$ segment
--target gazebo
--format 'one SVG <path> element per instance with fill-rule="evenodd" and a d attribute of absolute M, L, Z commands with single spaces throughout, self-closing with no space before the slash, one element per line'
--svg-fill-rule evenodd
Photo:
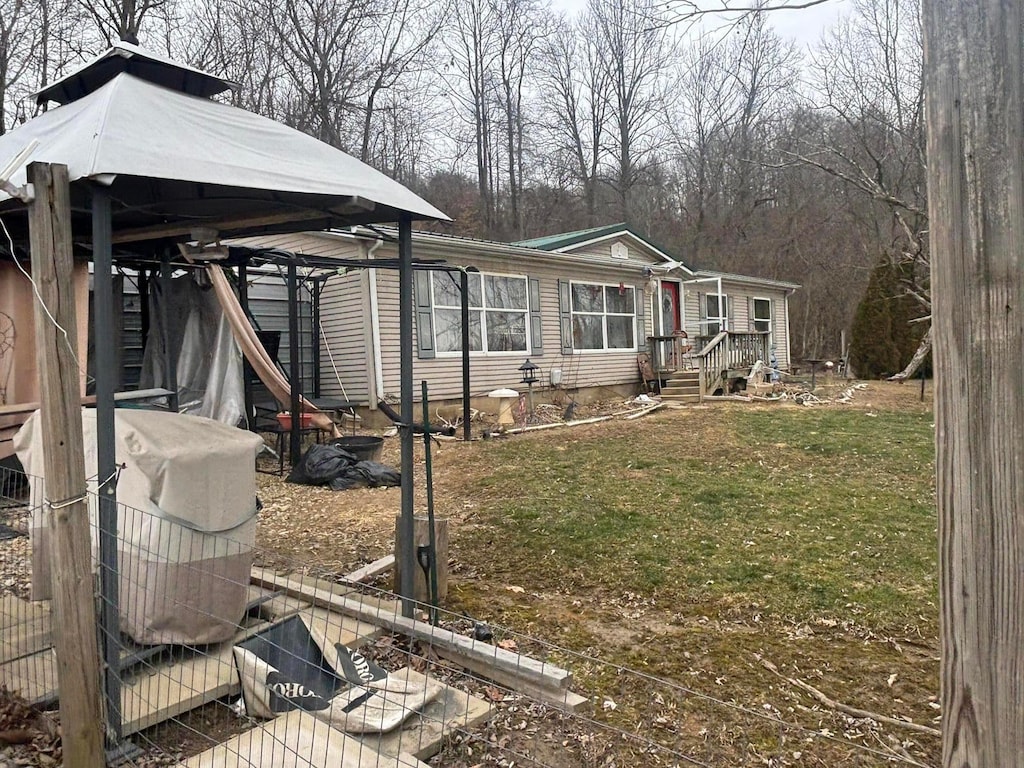
<path fill-rule="evenodd" d="M 276 122 L 212 99 L 234 88 L 236 84 L 121 41 L 98 57 L 37 93 L 38 104 L 59 104 L 0 138 L 0 173 L 13 167 L 0 194 L 0 214 L 18 250 L 28 248 L 28 209 L 33 191 L 27 187 L 26 165 L 32 161 L 67 166 L 70 184 L 71 222 L 74 245 L 90 255 L 97 276 L 110 274 L 115 250 L 159 258 L 168 277 L 171 258 L 180 243 L 382 222 L 398 222 L 400 283 L 402 464 L 400 540 L 409 559 L 413 556 L 413 265 L 410 230 L 414 220 L 447 220 L 443 213 L 400 184 L 337 149 Z M 100 537 L 103 656 L 108 670 L 117 670 L 116 493 L 113 482 L 105 484 L 100 500 Z M 99 342 L 96 346 L 98 478 L 114 478 L 114 350 Z M 96 280 L 94 308 L 96 336 L 100 340 L 111 331 L 114 307 L 110 280 Z M 120 702 L 117 676 L 108 672 L 105 679 L 107 702 Z M 402 568 L 401 596 L 411 599 L 414 564 Z M 108 706 L 108 731 L 119 737 L 114 707 Z M 411 616 L 412 600 L 407 599 L 403 609 Z"/>

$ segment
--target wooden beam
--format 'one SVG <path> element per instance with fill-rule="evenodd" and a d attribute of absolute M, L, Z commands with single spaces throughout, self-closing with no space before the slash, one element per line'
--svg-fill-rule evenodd
<path fill-rule="evenodd" d="M 72 276 L 72 238 L 68 172 L 65 166 L 31 163 L 28 168 L 28 180 L 34 186 L 35 198 L 29 209 L 32 274 L 43 304 L 35 302 L 35 333 L 41 400 L 46 504 L 44 513 L 52 534 L 48 537 L 52 567 L 53 638 L 57 658 L 64 765 L 70 768 L 92 768 L 104 764 L 103 718 L 92 568 L 91 540 L 85 471 L 77 351 L 77 324 Z"/>
<path fill-rule="evenodd" d="M 52 644 L 51 619 L 49 605 L 43 602 L 31 603 L 12 595 L 7 595 L 0 598 L 0 664 L 17 659 L 50 648 Z"/>
<path fill-rule="evenodd" d="M 541 702 L 554 706 L 563 711 L 576 713 L 583 710 L 590 704 L 590 700 L 567 689 L 547 687 L 534 684 L 513 673 L 502 671 L 488 662 L 472 658 L 458 652 L 451 652 L 442 648 L 436 648 L 439 657 L 447 659 L 462 667 L 473 676 L 487 680 Z"/>
<path fill-rule="evenodd" d="M 385 628 L 390 631 L 412 637 L 446 652 L 449 657 L 465 658 L 476 661 L 544 688 L 553 689 L 568 689 L 573 678 L 571 672 L 549 663 L 536 660 L 466 636 L 414 619 L 402 616 L 396 611 L 381 610 L 354 598 L 334 594 L 331 590 L 309 586 L 290 576 L 279 576 L 263 569 L 253 569 L 253 582 L 266 588 L 285 592 L 290 595 Z"/>
<path fill-rule="evenodd" d="M 187 760 L 184 764 L 185 768 L 430 768 L 426 764 L 403 752 L 393 757 L 381 755 L 356 736 L 344 732 L 316 718 L 310 713 L 297 709 L 273 719 L 264 725 L 254 728 Z"/>
<path fill-rule="evenodd" d="M 187 223 L 164 224 L 123 230 L 115 232 L 112 239 L 113 244 L 119 244 L 169 238 L 187 237 L 191 239 L 191 232 L 197 228 L 212 229 L 223 234 L 245 229 L 321 219 L 328 219 L 372 211 L 375 207 L 374 202 L 358 197 L 351 197 L 345 203 L 323 210 L 296 209 L 253 216 L 215 220 L 194 221 Z"/>
<path fill-rule="evenodd" d="M 390 554 L 356 570 L 344 576 L 343 580 L 348 583 L 365 583 L 391 570 L 395 564 L 395 554 Z"/>
<path fill-rule="evenodd" d="M 198 227 L 215 229 L 219 232 L 230 232 L 234 230 L 327 218 L 332 217 L 329 212 L 314 210 L 302 210 L 231 219 L 195 222 L 188 224 L 174 223 L 115 231 L 112 238 L 112 244 L 120 244 L 168 238 L 190 237 L 192 230 Z"/>
<path fill-rule="evenodd" d="M 1021 703 L 1024 698 L 1024 491 L 1024 366 L 1020 363 L 1024 341 L 1024 53 L 1020 42 L 1024 15 L 1020 0 L 929 0 L 923 3 L 924 69 L 927 139 L 927 175 L 936 393 L 936 492 L 938 511 L 943 767 L 1020 765 L 1024 749 Z"/>

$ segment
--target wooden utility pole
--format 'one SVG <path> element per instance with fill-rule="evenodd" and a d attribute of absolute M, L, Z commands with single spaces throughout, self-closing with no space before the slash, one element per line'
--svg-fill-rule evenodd
<path fill-rule="evenodd" d="M 75 306 L 72 273 L 71 209 L 67 167 L 33 162 L 28 168 L 28 179 L 35 189 L 29 212 L 32 275 L 49 316 L 39 302 L 35 301 L 35 338 L 41 400 L 40 414 L 45 460 L 45 500 L 52 576 L 53 638 L 57 661 L 64 765 L 68 768 L 93 768 L 104 765 L 103 718 L 86 480 L 84 462 Z"/>
<path fill-rule="evenodd" d="M 1024 751 L 1024 380 L 1024 64 L 1022 60 L 1022 12 L 1020 0 L 925 0 L 923 4 L 930 238 L 936 395 L 937 496 L 939 519 L 942 668 L 943 761 L 944 767 L 1020 765 Z"/>

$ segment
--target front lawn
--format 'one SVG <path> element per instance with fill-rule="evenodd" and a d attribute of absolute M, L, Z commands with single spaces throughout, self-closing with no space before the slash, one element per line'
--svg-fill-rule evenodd
<path fill-rule="evenodd" d="M 578 688 L 598 701 L 612 697 L 617 707 L 599 716 L 625 729 L 646 733 L 665 711 L 689 724 L 664 743 L 712 764 L 769 762 L 832 765 L 877 765 L 882 757 L 796 732 L 783 731 L 700 696 L 778 715 L 816 732 L 843 735 L 884 752 L 937 762 L 938 739 L 890 727 L 877 730 L 831 712 L 766 668 L 764 662 L 819 689 L 840 703 L 936 727 L 938 683 L 936 520 L 933 493 L 933 428 L 931 411 L 912 402 L 910 388 L 896 392 L 896 408 L 716 405 L 712 408 L 662 411 L 638 421 L 617 421 L 569 430 L 551 430 L 472 446 L 472 458 L 446 451 L 439 480 L 454 508 L 473 510 L 453 535 L 452 607 L 558 644 L 576 653 Z M 618 664 L 670 681 L 668 689 L 583 662 L 583 657 Z"/>

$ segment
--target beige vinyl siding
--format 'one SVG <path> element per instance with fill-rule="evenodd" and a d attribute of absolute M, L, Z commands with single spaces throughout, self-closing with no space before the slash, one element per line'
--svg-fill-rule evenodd
<path fill-rule="evenodd" d="M 472 354 L 470 396 L 479 396 L 498 387 L 522 388 L 519 367 L 528 356 L 539 368 L 539 388 L 547 388 L 553 368 L 562 370 L 562 386 L 569 389 L 638 384 L 637 350 L 561 353 L 558 280 L 628 285 L 636 289 L 636 300 L 643 308 L 644 333 L 637 341 L 640 351 L 646 348 L 646 336 L 652 333 L 652 298 L 644 295 L 643 265 L 661 263 L 661 256 L 627 239 L 628 260 L 611 259 L 612 240 L 574 249 L 567 254 L 495 253 L 506 246 L 481 242 L 476 253 L 471 241 L 453 238 L 450 245 L 426 235 L 412 246 L 414 259 L 444 260 L 453 266 L 473 266 L 485 273 L 522 276 L 539 280 L 543 352 Z M 321 320 L 350 399 L 368 404 L 372 394 L 400 395 L 400 360 L 398 271 L 378 269 L 373 279 L 368 269 L 328 280 L 321 301 Z M 778 288 L 763 287 L 722 279 L 723 290 L 732 305 L 730 328 L 742 332 L 749 330 L 751 296 L 770 298 L 773 303 L 773 339 L 780 367 L 788 368 L 787 344 L 786 293 Z M 259 244 L 308 254 L 361 259 L 372 241 L 357 242 L 345 236 L 306 233 L 252 239 Z M 462 396 L 461 357 L 458 353 L 422 360 L 414 350 L 414 397 L 419 400 L 420 380 L 427 380 L 432 400 L 458 399 Z M 693 337 L 700 335 L 698 295 L 718 290 L 712 281 L 687 286 L 683 277 L 682 296 L 685 330 Z M 376 281 L 383 393 L 375 393 L 374 349 L 369 300 L 371 279 Z M 324 396 L 342 394 L 325 348 L 321 345 L 321 385 Z M 378 258 L 397 258 L 397 245 L 388 241 L 377 252 Z"/>
<path fill-rule="evenodd" d="M 563 252 L 575 255 L 584 255 L 598 257 L 607 260 L 610 264 L 629 265 L 633 267 L 641 267 L 645 265 L 660 264 L 665 262 L 659 255 L 648 250 L 630 239 L 615 238 L 592 244 L 572 247 Z M 628 255 L 626 259 L 619 258 L 612 255 L 612 244 L 620 241 L 627 245 Z"/>
<path fill-rule="evenodd" d="M 360 243 L 336 237 L 321 235 L 314 233 L 292 233 L 288 234 L 263 236 L 233 240 L 232 243 L 263 248 L 275 248 L 285 251 L 313 256 L 318 256 L 351 259 L 364 257 L 363 247 Z"/>
<path fill-rule="evenodd" d="M 772 341 L 779 367 L 784 370 L 790 370 L 792 363 L 790 359 L 789 330 L 787 319 L 787 312 L 788 298 L 784 292 L 770 296 L 773 300 L 772 311 L 772 324 L 773 330 Z"/>
<path fill-rule="evenodd" d="M 470 263 L 485 273 L 516 275 L 539 279 L 543 351 L 539 356 L 532 350 L 522 353 L 472 354 L 470 366 L 471 396 L 479 396 L 500 387 L 521 388 L 519 366 L 528 358 L 539 367 L 540 388 L 548 386 L 551 369 L 562 369 L 562 386 L 567 388 L 607 386 L 640 382 L 635 350 L 584 352 L 566 356 L 561 353 L 558 280 L 570 278 L 574 281 L 616 284 L 620 282 L 636 288 L 636 299 L 645 309 L 645 329 L 649 327 L 649 305 L 642 291 L 643 281 L 635 269 L 616 271 L 583 265 L 575 268 L 544 263 L 531 263 L 526 259 L 512 259 L 480 256 Z M 399 359 L 398 274 L 377 271 L 384 390 L 387 394 L 399 395 Z M 453 399 L 462 397 L 461 354 L 426 359 L 414 358 L 415 394 L 418 400 L 420 380 L 427 379 L 431 399 Z M 444 257 L 440 254 L 429 254 L 430 258 Z"/>
<path fill-rule="evenodd" d="M 776 288 L 759 288 L 744 284 L 733 283 L 723 278 L 722 285 L 722 293 L 728 297 L 727 301 L 730 305 L 730 329 L 737 332 L 753 331 L 751 315 L 753 298 L 769 298 L 772 303 L 772 341 L 779 366 L 783 369 L 789 369 L 786 312 L 786 293 Z M 698 298 L 717 291 L 717 285 L 712 282 L 685 285 L 684 308 L 684 328 L 692 338 L 702 334 L 701 310 Z"/>
<path fill-rule="evenodd" d="M 369 321 L 368 298 L 369 274 L 365 269 L 330 278 L 325 284 L 320 299 L 320 317 L 322 334 L 319 340 L 321 396 L 341 398 L 364 405 L 370 403 L 370 381 L 373 374 L 372 337 Z"/>

